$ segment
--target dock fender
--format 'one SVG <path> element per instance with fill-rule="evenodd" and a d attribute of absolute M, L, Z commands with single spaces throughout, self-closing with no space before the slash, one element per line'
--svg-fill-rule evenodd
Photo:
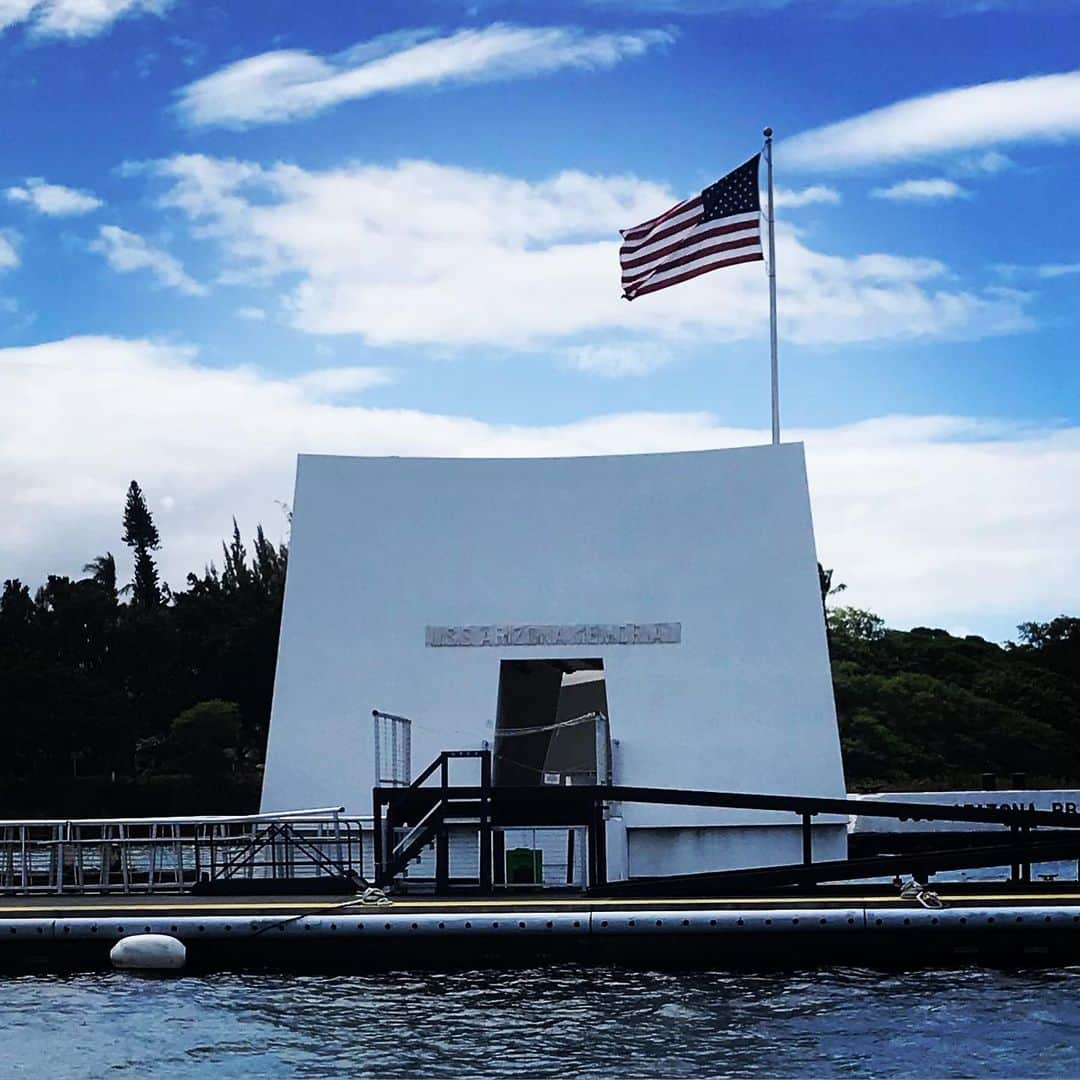
<path fill-rule="evenodd" d="M 134 970 L 178 970 L 186 965 L 186 948 L 182 942 L 176 938 L 165 934 L 144 933 L 127 936 L 121 939 L 114 944 L 109 954 L 113 966 L 119 969 Z"/>

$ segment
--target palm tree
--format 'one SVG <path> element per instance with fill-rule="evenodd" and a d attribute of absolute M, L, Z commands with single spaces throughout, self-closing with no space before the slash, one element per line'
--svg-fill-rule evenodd
<path fill-rule="evenodd" d="M 109 551 L 105 555 L 97 557 L 83 566 L 83 572 L 90 574 L 92 579 L 99 585 L 115 600 L 118 596 L 116 584 L 116 566 L 114 557 Z"/>
<path fill-rule="evenodd" d="M 846 590 L 846 584 L 840 582 L 836 586 L 832 584 L 834 569 L 826 569 L 818 561 L 819 584 L 821 595 L 822 609 L 826 632 L 827 643 L 831 651 L 831 632 L 829 624 L 827 605 L 828 598 Z"/>

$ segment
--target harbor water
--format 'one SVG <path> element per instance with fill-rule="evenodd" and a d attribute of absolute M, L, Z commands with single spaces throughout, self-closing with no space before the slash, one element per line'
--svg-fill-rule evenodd
<path fill-rule="evenodd" d="M 1080 1077 L 1080 967 L 1005 970 L 980 967 L 903 971 L 833 968 L 788 972 L 661 971 L 563 964 L 520 970 L 467 970 L 335 975 L 261 973 L 149 978 L 120 973 L 0 977 L 0 1077 L 124 1077 L 368 1076 L 377 1077 L 621 1077 L 825 1076 Z"/>

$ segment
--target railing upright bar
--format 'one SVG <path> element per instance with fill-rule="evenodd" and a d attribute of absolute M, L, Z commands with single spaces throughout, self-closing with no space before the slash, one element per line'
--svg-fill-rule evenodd
<path fill-rule="evenodd" d="M 123 889 L 123 894 L 128 895 L 131 890 L 131 877 L 130 846 L 128 842 L 130 834 L 126 825 L 122 824 L 118 827 L 118 831 Z"/>
<path fill-rule="evenodd" d="M 155 876 L 158 859 L 157 858 L 157 846 L 155 842 L 158 837 L 158 827 L 156 823 L 149 827 L 149 833 L 150 845 L 148 859 L 148 869 L 147 890 L 149 894 L 153 894 L 155 885 Z"/>
<path fill-rule="evenodd" d="M 175 843 L 174 846 L 174 853 L 176 868 L 176 882 L 179 888 L 183 888 L 185 881 L 185 875 L 183 851 L 183 841 L 182 826 L 178 825 L 173 825 Z"/>
<path fill-rule="evenodd" d="M 62 895 L 64 888 L 64 870 L 65 848 L 63 830 L 63 826 L 57 826 L 54 830 L 54 835 L 56 842 L 56 872 L 54 885 L 57 895 Z"/>
<path fill-rule="evenodd" d="M 336 858 L 339 867 L 342 866 L 343 860 L 341 833 L 339 821 L 339 814 L 335 812 L 332 819 Z"/>

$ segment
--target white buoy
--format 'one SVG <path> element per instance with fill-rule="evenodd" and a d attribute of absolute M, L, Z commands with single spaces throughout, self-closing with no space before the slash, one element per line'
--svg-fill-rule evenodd
<path fill-rule="evenodd" d="M 110 959 L 114 967 L 122 969 L 137 970 L 173 970 L 182 968 L 186 961 L 186 948 L 180 940 L 168 935 L 150 933 L 133 935 L 121 939 L 110 949 Z"/>

